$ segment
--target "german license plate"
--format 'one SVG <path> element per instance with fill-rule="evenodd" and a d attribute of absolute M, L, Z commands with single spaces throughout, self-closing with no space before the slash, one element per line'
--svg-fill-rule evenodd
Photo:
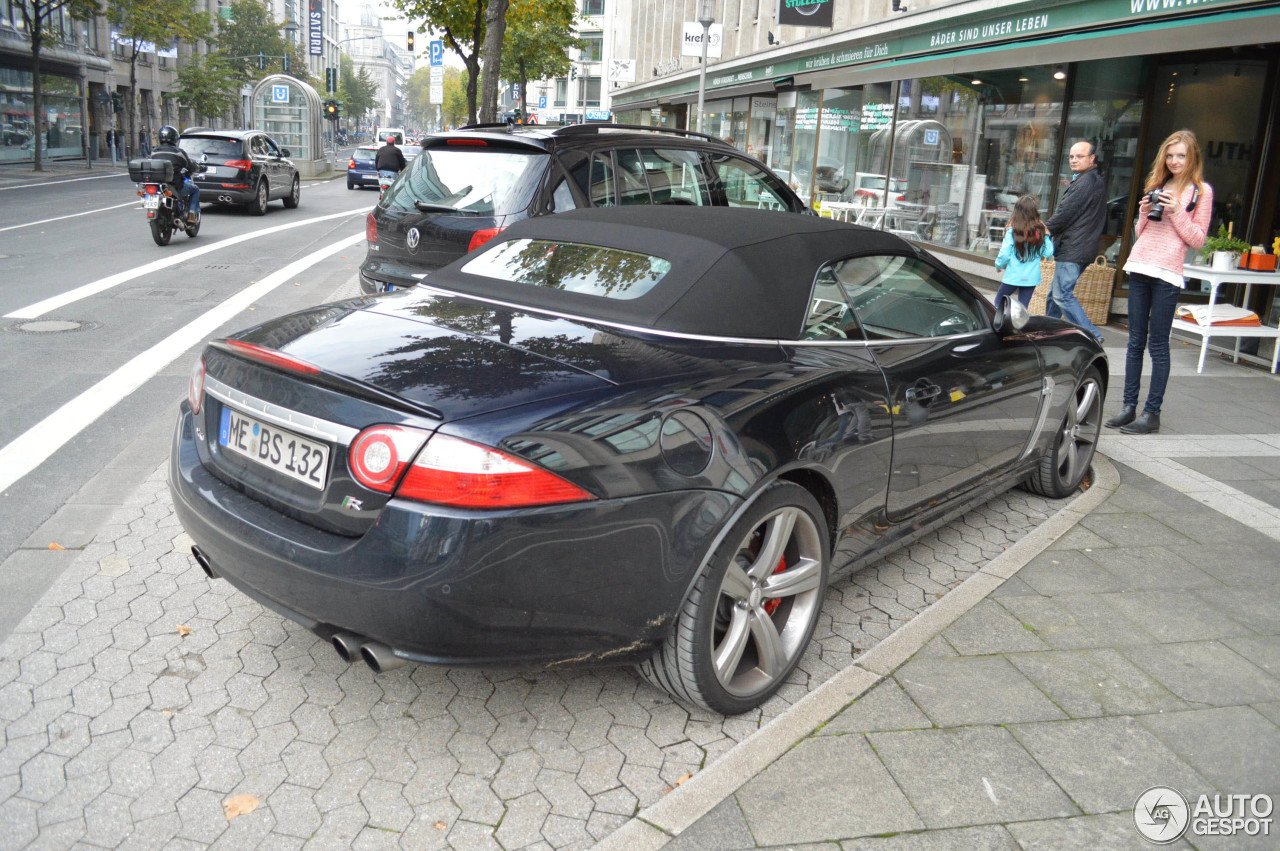
<path fill-rule="evenodd" d="M 329 453 L 329 447 L 273 425 L 266 424 L 225 405 L 222 410 L 219 434 L 219 444 L 229 450 L 252 460 L 263 466 L 317 489 L 323 489 L 326 483 Z"/>
<path fill-rule="evenodd" d="M 143 203 L 144 209 L 158 209 L 159 206 L 160 196 L 155 194 L 143 195 Z"/>

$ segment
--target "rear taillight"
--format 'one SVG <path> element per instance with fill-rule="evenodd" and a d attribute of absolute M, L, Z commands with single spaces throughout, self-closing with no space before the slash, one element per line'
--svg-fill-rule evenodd
<path fill-rule="evenodd" d="M 354 169 L 356 168 L 356 164 L 354 158 L 349 159 L 348 169 Z"/>
<path fill-rule="evenodd" d="M 288 371 L 308 375 L 314 375 L 320 373 L 320 367 L 276 350 L 237 340 L 225 340 L 225 345 L 239 354 L 264 364 Z"/>
<path fill-rule="evenodd" d="M 352 443 L 348 452 L 349 466 L 354 478 L 363 486 L 382 493 L 391 493 L 406 467 L 428 437 L 426 432 L 402 426 L 378 425 L 363 430 Z"/>
<path fill-rule="evenodd" d="M 468 247 L 468 252 L 473 251 L 482 246 L 495 237 L 503 228 L 485 228 L 477 231 L 471 236 Z"/>
<path fill-rule="evenodd" d="M 188 394 L 188 399 L 193 415 L 201 412 L 206 371 L 203 356 L 200 356 L 195 364 L 189 379 Z"/>
<path fill-rule="evenodd" d="M 483 140 L 473 139 L 450 139 L 447 141 L 447 145 L 454 146 L 488 146 L 487 142 Z"/>
<path fill-rule="evenodd" d="M 153 184 L 145 184 L 144 191 L 148 194 L 157 194 L 159 190 L 157 185 Z"/>
<path fill-rule="evenodd" d="M 225 162 L 224 166 L 247 171 L 252 169 L 252 162 L 249 160 L 234 160 Z"/>
<path fill-rule="evenodd" d="M 493 449 L 448 436 L 435 434 L 409 468 L 396 493 L 397 497 L 459 507 L 500 509 L 583 501 L 595 499 L 590 493 L 547 470 Z"/>
<path fill-rule="evenodd" d="M 378 243 L 377 224 L 372 212 L 367 214 L 366 223 L 366 229 L 365 233 L 367 242 L 372 243 Z"/>

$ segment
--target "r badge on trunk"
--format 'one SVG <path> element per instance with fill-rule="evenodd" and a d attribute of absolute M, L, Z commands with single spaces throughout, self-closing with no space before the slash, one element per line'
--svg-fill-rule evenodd
<path fill-rule="evenodd" d="M 420 240 L 420 232 L 415 226 L 408 230 L 406 237 L 406 248 L 411 253 L 415 253 L 419 246 Z"/>

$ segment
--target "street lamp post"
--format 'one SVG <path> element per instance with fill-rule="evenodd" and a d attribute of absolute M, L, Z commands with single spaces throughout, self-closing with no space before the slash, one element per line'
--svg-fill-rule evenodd
<path fill-rule="evenodd" d="M 704 104 L 707 57 L 707 51 L 710 27 L 714 23 L 715 5 L 715 0 L 699 0 L 698 9 L 698 21 L 702 27 L 701 53 L 697 108 L 697 128 L 699 132 L 705 132 L 704 125 Z"/>

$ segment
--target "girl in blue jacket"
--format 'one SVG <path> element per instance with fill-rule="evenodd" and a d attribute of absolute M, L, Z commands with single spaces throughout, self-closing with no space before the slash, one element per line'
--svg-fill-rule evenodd
<path fill-rule="evenodd" d="M 1015 203 L 999 254 L 995 262 L 996 268 L 1005 270 L 995 301 L 998 307 L 1002 298 L 1016 296 L 1024 306 L 1028 306 L 1035 289 L 1041 282 L 1041 260 L 1053 258 L 1053 244 L 1038 211 L 1038 197 L 1033 194 L 1025 194 Z"/>

